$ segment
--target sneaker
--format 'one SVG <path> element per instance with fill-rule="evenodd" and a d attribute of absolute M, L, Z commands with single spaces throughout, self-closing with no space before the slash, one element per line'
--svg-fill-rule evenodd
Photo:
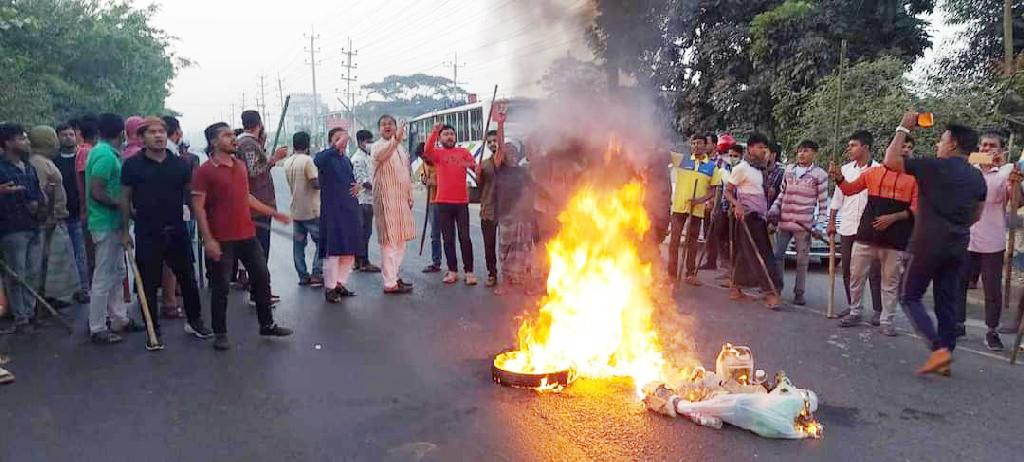
<path fill-rule="evenodd" d="M 799 306 L 804 306 L 806 305 L 806 301 L 803 294 L 796 294 L 795 296 L 794 294 L 793 304 Z"/>
<path fill-rule="evenodd" d="M 303 276 L 299 278 L 298 285 L 303 287 L 312 285 L 311 284 L 311 277 L 309 276 Z"/>
<path fill-rule="evenodd" d="M 443 283 L 448 284 L 453 284 L 457 282 L 458 278 L 458 277 L 457 273 L 452 271 L 448 271 L 442 280 Z"/>
<path fill-rule="evenodd" d="M 0 368 L 0 385 L 3 385 L 15 382 L 15 378 L 14 374 L 4 368 Z"/>
<path fill-rule="evenodd" d="M 431 264 L 427 266 L 421 271 L 424 273 L 436 273 L 441 271 L 441 269 L 439 265 L 433 264 Z"/>
<path fill-rule="evenodd" d="M 323 277 L 319 276 L 311 276 L 309 280 L 309 286 L 313 288 L 320 288 L 324 286 L 324 281 Z"/>
<path fill-rule="evenodd" d="M 381 272 L 381 268 L 377 266 L 370 263 L 365 263 L 360 269 L 359 271 L 367 273 L 379 273 Z"/>
<path fill-rule="evenodd" d="M 948 375 L 948 367 L 952 361 L 951 352 L 945 348 L 941 348 L 934 351 L 926 361 L 917 371 L 917 375 L 926 375 L 932 373 L 937 373 L 943 375 Z"/>
<path fill-rule="evenodd" d="M 151 352 L 160 351 L 164 349 L 164 345 L 161 340 L 159 336 L 158 336 L 155 342 L 150 342 L 148 339 L 146 345 L 146 350 Z"/>
<path fill-rule="evenodd" d="M 231 344 L 228 339 L 227 334 L 216 334 L 212 347 L 216 350 L 221 351 L 225 351 L 231 349 Z"/>
<path fill-rule="evenodd" d="M 486 281 L 485 284 L 486 287 L 492 287 L 496 286 L 498 282 L 496 276 L 491 275 L 490 277 L 489 275 Z"/>
<path fill-rule="evenodd" d="M 465 275 L 465 282 L 467 286 L 474 286 L 478 284 L 478 281 L 475 275 L 470 273 Z"/>
<path fill-rule="evenodd" d="M 955 328 L 956 337 L 958 338 L 965 337 L 966 335 L 966 326 L 963 324 L 957 324 Z"/>
<path fill-rule="evenodd" d="M 872 326 L 876 326 L 876 327 L 881 325 L 881 312 L 875 311 L 872 316 L 869 322 Z"/>
<path fill-rule="evenodd" d="M 985 344 L 988 350 L 993 351 L 1004 351 L 1005 347 L 1001 341 L 999 334 L 995 331 L 989 331 L 986 335 L 985 340 Z"/>
<path fill-rule="evenodd" d="M 124 339 L 120 336 L 110 331 L 102 331 L 90 335 L 90 339 L 92 343 L 99 345 L 103 345 L 119 343 Z"/>
<path fill-rule="evenodd" d="M 213 333 L 210 329 L 205 326 L 200 322 L 192 323 L 194 322 L 186 322 L 184 325 L 184 331 L 188 334 L 192 335 L 199 339 L 208 339 L 213 337 Z"/>
<path fill-rule="evenodd" d="M 898 334 L 895 328 L 892 324 L 883 324 L 880 328 L 880 333 L 885 336 L 893 337 L 898 335 Z"/>
<path fill-rule="evenodd" d="M 293 332 L 292 330 L 287 328 L 281 327 L 275 324 L 267 326 L 261 326 L 259 333 L 261 336 L 280 337 L 290 336 Z"/>
<path fill-rule="evenodd" d="M 858 326 L 861 324 L 862 318 L 860 314 L 854 314 L 850 313 L 840 319 L 839 326 L 845 328 Z"/>

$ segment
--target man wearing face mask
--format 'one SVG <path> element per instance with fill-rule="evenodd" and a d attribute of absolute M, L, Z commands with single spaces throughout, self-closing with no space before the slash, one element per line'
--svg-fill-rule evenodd
<path fill-rule="evenodd" d="M 371 132 L 367 130 L 359 130 L 356 134 L 358 149 L 350 156 L 356 181 L 360 186 L 360 191 L 357 197 L 361 213 L 362 229 L 362 246 L 356 258 L 355 270 L 363 272 L 378 273 L 382 270 L 370 262 L 368 255 L 368 247 L 371 236 L 374 216 L 373 205 L 373 188 L 374 164 L 369 152 L 370 146 L 374 140 Z"/>
<path fill-rule="evenodd" d="M 448 270 L 442 282 L 453 285 L 458 279 L 458 262 L 456 254 L 455 243 L 457 234 L 462 257 L 466 284 L 472 286 L 478 283 L 473 271 L 473 251 L 469 233 L 468 191 L 466 185 L 467 168 L 475 168 L 475 160 L 469 151 L 456 145 L 456 133 L 454 127 L 438 123 L 434 127 L 426 142 L 423 159 L 437 168 L 438 190 L 435 202 L 438 208 L 445 256 Z M 439 140 L 442 147 L 436 146 Z"/>

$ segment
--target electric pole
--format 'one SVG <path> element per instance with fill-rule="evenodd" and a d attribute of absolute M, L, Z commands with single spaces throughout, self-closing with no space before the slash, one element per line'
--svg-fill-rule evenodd
<path fill-rule="evenodd" d="M 353 133 L 355 129 L 355 116 L 354 112 L 355 102 L 355 96 L 352 90 L 352 84 L 359 78 L 352 75 L 353 70 L 357 68 L 357 65 L 353 63 L 353 57 L 358 56 L 358 52 L 353 49 L 351 38 L 349 36 L 347 49 L 342 49 L 342 54 L 345 58 L 344 64 L 345 72 L 341 79 L 345 81 L 346 87 L 345 93 L 348 104 L 350 125 L 348 130 Z"/>
<path fill-rule="evenodd" d="M 316 52 L 318 51 L 315 43 L 319 36 L 315 34 L 315 29 L 311 25 L 311 32 L 308 36 L 310 43 L 307 50 L 310 55 L 308 64 L 312 67 L 311 68 L 313 99 L 313 120 L 311 130 L 313 133 L 314 145 L 318 147 L 322 145 L 319 142 L 321 136 L 319 108 L 319 101 L 316 83 L 316 67 L 318 63 L 316 60 Z"/>
<path fill-rule="evenodd" d="M 466 67 L 466 63 L 464 62 L 459 63 L 457 51 L 454 55 L 454 60 L 450 62 L 443 62 L 442 65 L 452 67 L 453 73 L 453 84 L 456 86 L 462 85 L 458 78 L 458 72 L 460 67 Z"/>
<path fill-rule="evenodd" d="M 266 106 L 265 83 L 265 74 L 259 75 L 260 85 L 260 100 L 258 104 L 260 111 L 261 115 L 269 120 L 273 120 L 269 116 L 266 111 Z"/>

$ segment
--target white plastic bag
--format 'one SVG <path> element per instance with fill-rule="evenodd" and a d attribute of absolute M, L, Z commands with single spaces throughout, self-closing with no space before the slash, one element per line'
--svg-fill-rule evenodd
<path fill-rule="evenodd" d="M 767 394 L 740 393 L 736 394 L 720 394 L 704 401 L 690 402 L 680 399 L 674 401 L 676 413 L 682 415 L 697 415 L 716 418 L 735 426 L 749 430 L 761 436 L 771 438 L 801 439 L 811 437 L 820 437 L 820 425 L 814 424 L 809 428 L 798 424 L 798 419 L 804 411 L 806 403 L 808 414 L 817 410 L 817 397 L 813 391 L 783 387 L 778 387 Z"/>

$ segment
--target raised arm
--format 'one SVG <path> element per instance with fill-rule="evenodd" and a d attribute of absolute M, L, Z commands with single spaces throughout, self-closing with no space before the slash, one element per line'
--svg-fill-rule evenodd
<path fill-rule="evenodd" d="M 897 130 L 885 153 L 884 165 L 890 169 L 901 173 L 905 172 L 904 161 L 902 154 L 902 149 L 907 137 L 910 133 L 917 125 L 917 118 L 918 114 L 915 112 L 905 112 Z"/>

